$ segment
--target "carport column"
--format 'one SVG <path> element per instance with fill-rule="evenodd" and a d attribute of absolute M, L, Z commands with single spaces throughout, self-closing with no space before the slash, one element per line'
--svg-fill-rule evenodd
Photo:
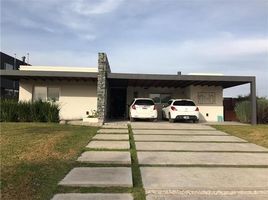
<path fill-rule="evenodd" d="M 105 122 L 107 109 L 107 87 L 108 89 L 107 74 L 109 72 L 111 72 L 107 56 L 105 53 L 99 53 L 98 56 L 98 74 L 97 93 L 97 107 L 98 117 L 99 123 L 103 124 Z"/>
<path fill-rule="evenodd" d="M 251 82 L 250 83 L 250 95 L 251 99 L 250 97 L 251 101 L 251 124 L 253 125 L 257 124 L 257 112 L 256 97 L 256 81 L 255 77 L 253 77 Z"/>

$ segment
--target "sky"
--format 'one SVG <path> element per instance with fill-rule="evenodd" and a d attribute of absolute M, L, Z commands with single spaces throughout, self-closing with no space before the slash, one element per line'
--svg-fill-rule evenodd
<path fill-rule="evenodd" d="M 107 53 L 112 72 L 137 73 L 175 74 L 180 70 L 182 74 L 195 73 L 220 73 L 226 75 L 235 75 L 256 76 L 257 82 L 257 96 L 268 96 L 268 0 L 1 0 L 1 51 L 13 56 L 15 52 L 18 59 L 29 53 L 29 60 L 32 65 L 97 67 L 97 52 L 103 52 Z M 249 91 L 249 84 L 224 90 L 224 96 L 248 95 Z"/>

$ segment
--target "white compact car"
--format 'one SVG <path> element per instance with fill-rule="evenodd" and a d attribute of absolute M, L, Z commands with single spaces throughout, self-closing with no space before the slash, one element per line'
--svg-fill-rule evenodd
<path fill-rule="evenodd" d="M 170 122 L 174 122 L 176 120 L 191 120 L 195 123 L 199 121 L 199 109 L 192 100 L 188 99 L 172 99 L 170 100 L 169 100 L 167 105 L 162 108 L 162 112 L 164 120 L 165 119 L 169 119 Z"/>
<path fill-rule="evenodd" d="M 130 121 L 134 121 L 136 119 L 151 119 L 156 120 L 157 118 L 157 110 L 154 101 L 150 98 L 135 98 L 131 104 L 129 109 Z"/>

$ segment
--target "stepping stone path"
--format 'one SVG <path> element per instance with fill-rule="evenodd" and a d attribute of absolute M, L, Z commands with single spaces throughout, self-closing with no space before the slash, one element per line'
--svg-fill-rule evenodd
<path fill-rule="evenodd" d="M 98 134 L 94 136 L 93 139 L 96 140 L 129 140 L 129 135 L 127 134 Z"/>
<path fill-rule="evenodd" d="M 133 197 L 130 195 L 132 194 L 114 194 L 96 193 L 95 194 L 93 193 L 88 194 L 82 193 L 70 193 L 68 194 L 59 194 L 55 195 L 53 199 L 51 200 L 133 200 Z"/>
<path fill-rule="evenodd" d="M 117 133 L 124 134 L 128 134 L 128 129 L 101 129 L 97 131 L 99 132 L 97 133 Z"/>
<path fill-rule="evenodd" d="M 208 126 L 200 124 L 176 123 L 155 123 L 133 122 L 131 125 L 133 130 L 137 153 L 143 184 L 146 194 L 146 200 L 199 200 L 203 199 L 214 200 L 264 200 L 268 199 L 268 149 L 248 142 L 220 131 Z"/>
<path fill-rule="evenodd" d="M 98 133 L 86 147 L 91 149 L 89 151 L 85 151 L 77 160 L 77 162 L 95 164 L 104 164 L 100 167 L 91 166 L 85 167 L 76 167 L 69 172 L 59 183 L 58 185 L 77 188 L 92 187 L 125 187 L 129 188 L 133 187 L 131 166 L 123 166 L 126 165 L 131 165 L 131 158 L 129 150 L 130 146 L 129 141 L 129 136 L 127 126 L 120 124 L 120 126 L 111 125 L 113 129 L 100 129 Z M 105 200 L 133 200 L 132 194 L 124 193 L 67 193 L 63 194 L 56 194 L 51 200 Z M 110 167 L 111 164 L 119 166 Z M 120 151 L 116 151 L 117 148 Z M 117 129 L 119 127 L 122 129 Z M 105 151 L 101 149 L 106 149 Z M 111 151 L 106 151 L 110 149 Z"/>
<path fill-rule="evenodd" d="M 101 149 L 116 149 L 120 150 L 125 149 L 129 149 L 130 147 L 129 142 L 127 141 L 91 141 L 86 147 L 90 148 Z"/>
<path fill-rule="evenodd" d="M 142 181 L 145 191 L 147 200 L 199 200 L 203 199 L 212 200 L 268 200 L 268 149 L 248 142 L 244 140 L 216 130 L 209 126 L 201 124 L 156 122 L 133 122 L 131 125 L 137 152 L 138 164 L 141 174 Z M 83 152 L 77 161 L 84 164 L 80 167 L 76 167 L 69 172 L 58 184 L 62 186 L 79 188 L 92 187 L 124 187 L 133 188 L 132 172 L 130 167 L 131 163 L 130 147 L 128 130 L 126 124 L 116 124 L 111 123 L 103 126 L 98 132 L 91 142 L 87 145 L 88 151 Z M 56 194 L 51 200 L 133 200 L 132 194 L 124 193 L 81 193 L 76 189 L 77 193 L 72 193 Z M 88 167 L 85 166 L 88 162 Z"/>
<path fill-rule="evenodd" d="M 108 164 L 131 164 L 131 162 L 130 153 L 127 151 L 117 151 L 119 152 L 113 151 L 87 151 L 83 153 L 82 154 L 78 159 L 79 162 L 91 163 Z"/>

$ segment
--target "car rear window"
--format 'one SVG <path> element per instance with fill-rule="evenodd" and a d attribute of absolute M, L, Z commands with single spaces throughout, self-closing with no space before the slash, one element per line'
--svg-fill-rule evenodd
<path fill-rule="evenodd" d="M 143 100 L 139 99 L 141 100 L 136 100 L 135 103 L 135 105 L 154 105 L 154 102 L 151 100 L 147 100 L 145 99 Z"/>
<path fill-rule="evenodd" d="M 176 101 L 172 104 L 175 106 L 195 106 L 194 102 L 193 101 L 189 101 L 184 100 L 180 101 Z"/>

